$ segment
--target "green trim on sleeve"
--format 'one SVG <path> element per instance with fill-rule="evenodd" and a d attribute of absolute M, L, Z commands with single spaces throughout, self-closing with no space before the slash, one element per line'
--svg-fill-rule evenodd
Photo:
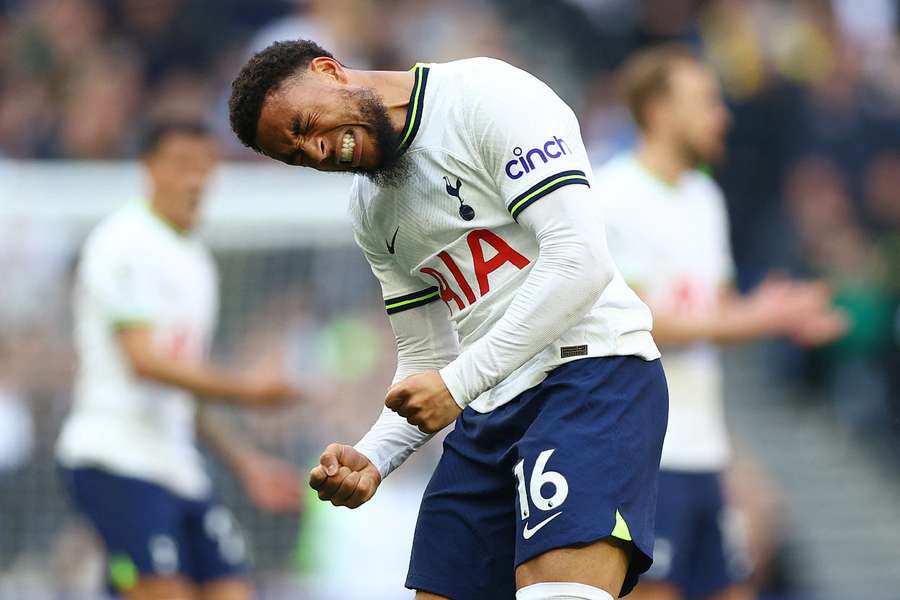
<path fill-rule="evenodd" d="M 571 170 L 558 173 L 550 176 L 540 181 L 513 199 L 508 205 L 508 209 L 515 221 L 517 221 L 520 214 L 529 206 L 538 200 L 558 189 L 565 186 L 574 184 L 583 185 L 590 187 L 590 183 L 586 175 L 583 171 L 575 170 Z"/>
<path fill-rule="evenodd" d="M 148 319 L 133 318 L 135 319 L 118 319 L 113 321 L 113 328 L 117 331 L 128 329 L 144 328 L 152 325 L 152 321 Z"/>
<path fill-rule="evenodd" d="M 433 286 L 422 290 L 390 299 L 385 299 L 385 306 L 386 310 L 389 315 L 426 305 L 438 299 L 440 295 L 439 291 L 437 287 Z"/>

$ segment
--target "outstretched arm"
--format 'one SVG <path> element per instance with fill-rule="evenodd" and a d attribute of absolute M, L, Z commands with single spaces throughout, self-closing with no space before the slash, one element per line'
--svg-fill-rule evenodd
<path fill-rule="evenodd" d="M 147 256 L 139 244 L 126 246 L 108 238 L 96 243 L 87 243 L 79 264 L 77 288 L 79 296 L 88 299 L 113 329 L 123 360 L 136 376 L 153 382 L 180 388 L 205 401 L 230 402 L 246 405 L 263 406 L 279 404 L 293 396 L 294 392 L 280 368 L 270 362 L 253 369 L 235 371 L 218 368 L 205 359 L 206 335 L 202 328 L 196 331 L 191 328 L 176 330 L 159 325 L 165 322 L 163 307 L 173 299 L 166 298 L 156 277 L 156 267 L 147 264 Z"/>
<path fill-rule="evenodd" d="M 746 296 L 741 296 L 730 286 L 722 288 L 717 308 L 703 312 L 681 311 L 656 305 L 648 300 L 654 323 L 653 331 L 654 339 L 661 345 L 682 345 L 696 342 L 739 343 L 775 336 L 783 336 L 803 345 L 815 346 L 830 342 L 846 330 L 846 320 L 843 314 L 831 307 L 831 296 L 827 286 L 820 282 L 803 282 L 771 277 Z"/>
<path fill-rule="evenodd" d="M 137 376 L 152 381 L 184 389 L 204 401 L 227 402 L 258 407 L 281 405 L 297 393 L 277 366 L 266 363 L 254 369 L 238 372 L 218 368 L 204 361 L 186 361 L 161 351 L 154 342 L 152 325 L 129 325 L 118 330 L 117 335 L 120 346 L 132 370 Z"/>

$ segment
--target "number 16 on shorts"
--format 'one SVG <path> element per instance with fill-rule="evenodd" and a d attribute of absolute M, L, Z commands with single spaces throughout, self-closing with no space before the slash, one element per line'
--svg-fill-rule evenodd
<path fill-rule="evenodd" d="M 530 477 L 526 485 L 525 459 L 520 460 L 513 470 L 517 483 L 521 519 L 525 522 L 523 530 L 523 537 L 528 540 L 540 529 L 562 513 L 559 509 L 553 514 L 539 522 L 530 526 L 528 522 L 530 515 L 530 503 L 540 511 L 547 512 L 559 508 L 565 501 L 568 495 L 568 482 L 561 473 L 545 469 L 548 462 L 556 449 L 548 449 L 539 454 Z M 544 491 L 551 494 L 545 496 Z"/>

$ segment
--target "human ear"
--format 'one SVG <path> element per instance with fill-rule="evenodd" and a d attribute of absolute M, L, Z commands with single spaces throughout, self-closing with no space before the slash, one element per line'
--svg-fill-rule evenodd
<path fill-rule="evenodd" d="M 345 83 L 347 79 L 346 73 L 342 65 L 331 57 L 320 56 L 313 59 L 310 63 L 309 69 L 313 72 L 335 80 L 341 83 Z"/>

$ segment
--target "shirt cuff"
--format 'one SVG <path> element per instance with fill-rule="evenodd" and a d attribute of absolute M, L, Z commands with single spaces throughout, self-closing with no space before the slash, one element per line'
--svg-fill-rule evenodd
<path fill-rule="evenodd" d="M 459 357 L 441 369 L 440 368 L 439 373 L 444 383 L 457 405 L 464 410 L 475 397 L 470 397 L 463 382 L 463 379 L 460 372 L 461 368 Z"/>
<path fill-rule="evenodd" d="M 376 448 L 361 443 L 357 443 L 353 448 L 365 456 L 376 468 L 379 471 L 382 481 L 392 472 L 392 466 L 388 460 L 386 463 L 382 461 Z"/>

